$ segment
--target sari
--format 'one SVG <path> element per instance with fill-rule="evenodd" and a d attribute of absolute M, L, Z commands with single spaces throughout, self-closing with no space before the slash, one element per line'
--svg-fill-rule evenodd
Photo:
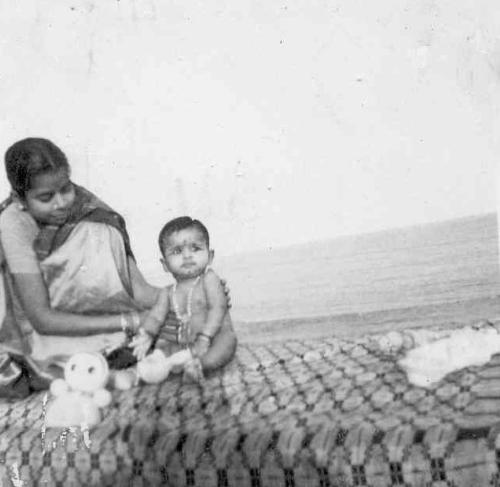
<path fill-rule="evenodd" d="M 133 297 L 131 281 L 128 264 L 128 257 L 133 257 L 128 236 L 123 218 L 91 193 L 75 184 L 75 201 L 67 220 L 62 226 L 48 225 L 41 227 L 34 243 L 34 249 L 38 259 L 43 279 L 47 287 L 51 308 L 66 312 L 91 315 L 113 314 L 142 310 Z M 124 332 L 117 332 L 83 336 L 42 335 L 36 331 L 25 315 L 15 288 L 13 279 L 0 244 L 0 397 L 24 397 L 34 391 L 46 389 L 54 378 L 62 376 L 62 367 L 71 354 L 84 351 L 101 351 L 118 346 L 125 340 Z M 10 204 L 8 200 L 0 206 L 0 212 Z"/>

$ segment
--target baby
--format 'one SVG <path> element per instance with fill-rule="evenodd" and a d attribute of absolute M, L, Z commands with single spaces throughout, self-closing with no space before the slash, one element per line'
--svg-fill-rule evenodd
<path fill-rule="evenodd" d="M 237 343 L 228 309 L 226 296 L 221 281 L 214 271 L 209 268 L 215 252 L 210 248 L 209 234 L 205 226 L 199 221 L 186 216 L 169 221 L 162 229 L 159 236 L 159 245 L 162 256 L 161 262 L 165 271 L 172 273 L 176 283 L 161 290 L 156 303 L 149 312 L 142 325 L 137 336 L 132 341 L 133 352 L 139 361 L 138 366 L 139 373 L 150 365 L 155 369 L 155 382 L 165 379 L 170 372 L 183 371 L 186 379 L 199 382 L 203 377 L 203 372 L 216 369 L 228 363 L 234 355 Z M 168 313 L 173 313 L 179 326 L 170 326 L 165 324 Z M 148 355 L 153 346 L 154 352 Z"/>

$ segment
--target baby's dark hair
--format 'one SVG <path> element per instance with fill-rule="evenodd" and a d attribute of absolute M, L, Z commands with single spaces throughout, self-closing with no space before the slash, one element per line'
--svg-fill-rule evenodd
<path fill-rule="evenodd" d="M 189 228 L 195 228 L 199 230 L 203 236 L 208 248 L 210 244 L 209 234 L 207 229 L 204 224 L 199 221 L 188 216 L 182 216 L 169 221 L 164 226 L 160 232 L 158 241 L 160 250 L 162 254 L 164 248 L 165 242 L 169 236 L 176 232 Z"/>
<path fill-rule="evenodd" d="M 63 168 L 69 172 L 70 169 L 68 161 L 64 153 L 53 143 L 47 139 L 39 138 L 26 138 L 15 143 L 5 152 L 5 167 L 8 180 L 13 190 L 23 199 L 26 193 L 30 188 L 34 177 L 42 173 L 49 171 L 54 171 Z"/>

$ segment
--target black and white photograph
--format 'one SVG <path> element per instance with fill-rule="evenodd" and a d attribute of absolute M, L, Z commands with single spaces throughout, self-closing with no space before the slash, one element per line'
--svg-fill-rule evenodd
<path fill-rule="evenodd" d="M 500 235 L 496 213 L 500 210 L 500 8 L 495 0 L 233 0 L 0 0 L 0 333 L 0 487 L 467 487 L 500 486 Z"/>

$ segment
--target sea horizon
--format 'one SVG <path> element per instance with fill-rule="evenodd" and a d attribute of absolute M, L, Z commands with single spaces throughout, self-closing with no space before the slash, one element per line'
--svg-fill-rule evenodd
<path fill-rule="evenodd" d="M 500 274 L 498 252 L 497 213 L 488 213 L 449 220 L 342 237 L 306 244 L 297 244 L 275 249 L 263 250 L 217 259 L 213 267 L 228 281 L 232 295 L 234 320 L 242 322 L 258 322 L 288 319 L 322 317 L 400 309 L 494 297 L 500 289 Z"/>
<path fill-rule="evenodd" d="M 270 246 L 264 246 L 249 250 L 244 250 L 218 255 L 216 259 L 228 259 L 256 254 L 260 254 L 268 252 L 270 248 L 277 251 L 287 250 L 308 245 L 324 244 L 339 240 L 356 238 L 365 236 L 367 237 L 380 234 L 410 230 L 422 227 L 430 227 L 436 225 L 440 225 L 448 223 L 458 223 L 461 221 L 474 220 L 480 218 L 497 218 L 497 212 L 493 210 L 485 213 L 474 213 L 451 218 L 409 224 L 405 224 L 364 231 L 358 232 L 335 235 L 331 237 L 319 238 L 298 242 L 281 244 Z"/>

